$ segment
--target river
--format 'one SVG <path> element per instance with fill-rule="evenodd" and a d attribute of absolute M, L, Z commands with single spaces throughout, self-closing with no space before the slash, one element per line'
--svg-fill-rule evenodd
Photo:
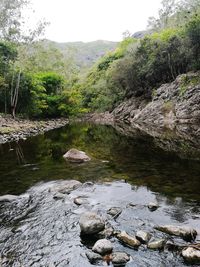
<path fill-rule="evenodd" d="M 122 214 L 114 221 L 113 226 L 118 229 L 133 232 L 141 228 L 151 232 L 159 237 L 162 234 L 154 232 L 153 225 L 160 224 L 190 225 L 200 231 L 200 160 L 188 157 L 182 157 L 174 151 L 164 150 L 159 146 L 153 137 L 137 132 L 131 136 L 122 134 L 111 126 L 97 125 L 86 123 L 75 123 L 28 139 L 6 144 L 0 146 L 0 195 L 11 194 L 18 195 L 26 193 L 32 196 L 31 204 L 24 196 L 19 203 L 0 203 L 1 227 L 0 246 L 2 261 L 2 266 L 32 266 L 36 267 L 43 266 L 74 266 L 79 267 L 91 266 L 83 255 L 87 247 L 80 239 L 78 220 L 80 213 L 84 211 L 84 207 L 73 208 L 73 215 L 68 216 L 70 204 L 53 200 L 45 190 L 41 195 L 41 188 L 65 180 L 77 180 L 83 183 L 90 181 L 94 183 L 92 191 L 88 189 L 73 193 L 74 195 L 83 194 L 88 191 L 88 197 L 94 205 L 90 207 L 103 211 L 113 206 L 121 206 L 123 210 Z M 172 252 L 149 252 L 143 245 L 137 252 L 121 245 L 114 240 L 116 249 L 125 251 L 131 255 L 133 260 L 126 266 L 187 266 L 182 257 Z M 76 148 L 85 152 L 93 159 L 83 164 L 73 164 L 65 161 L 62 155 L 71 148 Z M 146 206 L 151 201 L 159 203 L 159 209 L 151 213 Z M 200 241 L 199 231 L 196 241 Z M 175 242 L 182 242 L 178 238 Z M 63 224 L 68 227 L 63 229 Z"/>

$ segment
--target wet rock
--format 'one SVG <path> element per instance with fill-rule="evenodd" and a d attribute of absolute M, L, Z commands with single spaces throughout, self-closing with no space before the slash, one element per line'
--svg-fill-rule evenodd
<path fill-rule="evenodd" d="M 102 256 L 98 254 L 91 251 L 87 251 L 86 254 L 86 255 L 88 259 L 91 264 L 95 264 L 102 260 Z"/>
<path fill-rule="evenodd" d="M 148 204 L 148 207 L 150 211 L 154 211 L 158 209 L 159 205 L 157 203 L 151 202 Z"/>
<path fill-rule="evenodd" d="M 88 204 L 89 203 L 87 199 L 85 198 L 87 197 L 78 197 L 74 199 L 74 203 L 79 206 L 84 204 Z"/>
<path fill-rule="evenodd" d="M 81 182 L 74 180 L 70 180 L 66 181 L 62 181 L 61 183 L 57 184 L 51 188 L 51 191 L 60 193 L 65 194 L 69 194 L 74 190 L 80 187 L 82 184 Z"/>
<path fill-rule="evenodd" d="M 77 150 L 78 149 L 70 149 L 67 153 L 62 156 L 67 160 L 71 162 L 80 163 L 85 162 L 91 160 L 90 157 L 87 156 L 85 152 Z"/>
<path fill-rule="evenodd" d="M 111 215 L 113 218 L 117 218 L 122 212 L 122 209 L 119 207 L 114 207 L 110 208 L 107 212 L 107 214 Z"/>
<path fill-rule="evenodd" d="M 112 244 L 109 240 L 105 239 L 101 239 L 97 241 L 93 247 L 92 250 L 97 253 L 103 255 L 111 253 L 113 249 L 113 245 Z"/>
<path fill-rule="evenodd" d="M 147 247 L 150 249 L 163 249 L 165 244 L 165 239 L 156 239 L 158 240 L 153 240 L 148 243 Z"/>
<path fill-rule="evenodd" d="M 200 263 L 200 249 L 197 249 L 192 247 L 188 247 L 184 249 L 183 248 L 181 255 L 182 253 L 183 258 L 187 261 L 193 262 L 197 262 Z"/>
<path fill-rule="evenodd" d="M 53 197 L 53 199 L 57 200 L 64 199 L 65 198 L 65 194 L 59 193 L 60 192 L 56 193 L 55 193 Z"/>
<path fill-rule="evenodd" d="M 160 231 L 164 232 L 171 235 L 179 236 L 186 240 L 194 240 L 196 238 L 197 232 L 195 229 L 189 227 L 183 226 L 163 225 L 165 226 L 157 226 L 154 228 Z"/>
<path fill-rule="evenodd" d="M 81 230 L 81 234 L 86 235 L 96 234 L 103 230 L 104 230 L 105 226 L 105 222 L 102 217 L 101 217 L 95 213 L 91 212 L 85 212 L 80 218 L 79 223 Z"/>
<path fill-rule="evenodd" d="M 123 252 L 116 252 L 112 254 L 112 260 L 113 266 L 121 266 L 121 267 L 126 265 L 126 263 L 130 261 L 130 257 L 127 253 Z"/>
<path fill-rule="evenodd" d="M 138 231 L 136 234 L 136 238 L 142 243 L 146 243 L 150 240 L 151 236 L 152 235 L 148 233 L 143 231 Z"/>
<path fill-rule="evenodd" d="M 10 202 L 15 200 L 19 197 L 18 196 L 12 195 L 2 195 L 4 196 L 0 196 L 0 202 Z"/>
<path fill-rule="evenodd" d="M 129 246 L 134 247 L 139 247 L 141 244 L 139 240 L 138 240 L 133 236 L 128 235 L 125 231 L 122 231 L 121 233 L 117 235 L 117 237 L 120 241 Z"/>

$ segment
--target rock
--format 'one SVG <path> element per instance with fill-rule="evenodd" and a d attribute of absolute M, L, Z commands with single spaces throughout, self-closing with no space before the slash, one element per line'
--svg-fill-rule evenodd
<path fill-rule="evenodd" d="M 89 203 L 87 199 L 85 198 L 87 197 L 78 197 L 74 199 L 74 203 L 79 206 L 84 204 L 88 204 Z"/>
<path fill-rule="evenodd" d="M 111 215 L 113 218 L 117 218 L 122 212 L 122 209 L 119 207 L 114 207 L 110 208 L 107 212 L 107 214 Z"/>
<path fill-rule="evenodd" d="M 88 259 L 91 264 L 95 264 L 102 260 L 102 256 L 98 254 L 91 251 L 87 251 L 86 254 L 86 255 Z"/>
<path fill-rule="evenodd" d="M 196 249 L 192 247 L 188 247 L 184 249 L 183 248 L 181 255 L 182 253 L 183 258 L 187 261 L 194 262 L 199 262 L 200 264 L 200 250 L 198 249 Z"/>
<path fill-rule="evenodd" d="M 198 232 L 194 229 L 189 227 L 183 226 L 163 225 L 165 226 L 157 226 L 154 228 L 160 231 L 164 232 L 171 235 L 179 236 L 186 240 L 195 240 L 197 233 Z"/>
<path fill-rule="evenodd" d="M 65 194 L 59 193 L 60 192 L 56 193 L 53 195 L 53 199 L 57 200 L 64 199 L 65 198 Z"/>
<path fill-rule="evenodd" d="M 143 231 L 138 231 L 136 234 L 136 238 L 142 243 L 146 243 L 150 240 L 151 236 L 152 235 L 148 233 Z"/>
<path fill-rule="evenodd" d="M 113 266 L 119 266 L 121 267 L 126 265 L 126 263 L 130 261 L 130 257 L 127 253 L 123 252 L 116 252 L 112 254 L 112 260 Z"/>
<path fill-rule="evenodd" d="M 62 181 L 62 182 L 57 184 L 51 188 L 51 191 L 60 193 L 65 194 L 69 194 L 74 190 L 80 187 L 82 184 L 81 182 L 74 180 L 70 180 L 66 181 Z"/>
<path fill-rule="evenodd" d="M 103 230 L 104 230 L 105 226 L 105 221 L 100 216 L 95 213 L 91 212 L 85 212 L 81 217 L 79 221 L 79 223 L 81 230 L 81 234 L 86 235 L 96 234 Z"/>
<path fill-rule="evenodd" d="M 156 239 L 158 240 L 153 240 L 148 243 L 147 247 L 150 249 L 163 249 L 165 244 L 165 239 Z"/>
<path fill-rule="evenodd" d="M 113 235 L 114 229 L 110 226 L 111 227 L 107 227 L 102 231 L 97 234 L 97 235 L 100 239 L 107 238 L 111 237 Z"/>
<path fill-rule="evenodd" d="M 78 149 L 70 149 L 67 153 L 62 156 L 67 160 L 71 162 L 79 163 L 86 162 L 90 160 L 91 160 L 86 154 L 85 152 L 77 150 Z"/>
<path fill-rule="evenodd" d="M 0 196 L 0 202 L 10 202 L 15 200 L 19 197 L 18 196 L 12 195 L 2 195 L 4 196 Z"/>
<path fill-rule="evenodd" d="M 101 239 L 97 241 L 93 247 L 92 250 L 93 251 L 99 254 L 103 255 L 111 253 L 113 249 L 113 245 L 112 244 L 109 240 L 105 239 Z"/>
<path fill-rule="evenodd" d="M 158 209 L 159 205 L 156 203 L 150 202 L 148 205 L 148 207 L 150 211 L 154 211 Z"/>
<path fill-rule="evenodd" d="M 117 237 L 120 241 L 129 246 L 134 247 L 139 247 L 141 244 L 139 240 L 138 240 L 134 237 L 129 235 L 124 231 L 121 232 L 121 233 L 117 235 Z"/>

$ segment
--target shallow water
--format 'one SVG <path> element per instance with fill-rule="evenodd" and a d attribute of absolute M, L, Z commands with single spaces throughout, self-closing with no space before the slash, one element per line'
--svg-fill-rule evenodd
<path fill-rule="evenodd" d="M 105 215 L 107 209 L 113 206 L 119 206 L 123 208 L 123 212 L 115 221 L 110 221 L 115 229 L 124 230 L 133 233 L 138 230 L 142 229 L 152 232 L 153 236 L 162 237 L 160 233 L 154 231 L 153 226 L 157 224 L 166 224 L 189 225 L 197 229 L 198 233 L 196 241 L 200 242 L 200 161 L 180 158 L 175 152 L 166 152 L 157 146 L 152 137 L 139 133 L 133 137 L 124 136 L 110 126 L 105 126 L 86 124 L 73 124 L 20 142 L 1 145 L 0 150 L 0 195 L 9 194 L 21 194 L 28 190 L 32 197 L 31 202 L 25 198 L 16 203 L 0 204 L 1 225 L 0 238 L 0 253 L 11 260 L 1 266 L 49 266 L 50 262 L 57 262 L 57 266 L 91 266 L 83 255 L 87 248 L 82 243 L 79 236 L 79 228 L 77 223 L 80 213 L 86 210 L 95 210 Z M 179 255 L 167 252 L 148 252 L 144 246 L 137 252 L 123 246 L 114 239 L 114 249 L 125 251 L 130 254 L 135 260 L 126 266 L 186 266 L 182 259 Z M 52 195 L 38 186 L 28 189 L 37 183 L 57 180 L 75 179 L 82 182 L 93 181 L 96 185 L 87 189 L 72 192 L 66 202 L 53 200 Z M 61 156 L 72 147 L 85 151 L 93 160 L 83 164 L 72 164 L 65 161 Z M 84 194 L 88 194 L 90 205 L 78 208 L 73 204 L 73 197 Z M 157 201 L 160 207 L 156 212 L 149 212 L 146 206 L 150 201 Z M 179 243 L 183 241 L 176 239 Z"/>

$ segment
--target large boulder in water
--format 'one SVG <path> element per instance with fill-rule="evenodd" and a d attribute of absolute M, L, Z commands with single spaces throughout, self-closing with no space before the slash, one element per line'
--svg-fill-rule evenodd
<path fill-rule="evenodd" d="M 67 153 L 62 156 L 67 160 L 71 162 L 80 163 L 85 162 L 91 160 L 90 157 L 87 156 L 85 152 L 77 150 L 78 149 L 70 149 Z"/>
<path fill-rule="evenodd" d="M 101 217 L 97 214 L 93 212 L 85 212 L 80 218 L 79 223 L 81 230 L 81 234 L 85 235 L 89 235 L 96 234 L 103 230 L 104 230 L 105 226 L 105 222 L 102 217 Z"/>

